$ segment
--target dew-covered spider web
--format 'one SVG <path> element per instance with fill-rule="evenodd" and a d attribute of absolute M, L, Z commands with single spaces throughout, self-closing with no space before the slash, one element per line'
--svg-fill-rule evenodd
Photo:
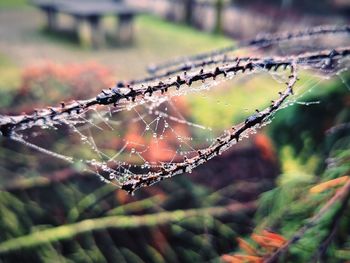
<path fill-rule="evenodd" d="M 26 114 L 15 116 L 0 116 L 1 135 L 50 157 L 47 161 L 62 160 L 80 170 L 98 175 L 101 179 L 131 192 L 141 187 L 148 186 L 177 174 L 190 173 L 197 167 L 218 156 L 272 121 L 280 110 L 295 104 L 310 106 L 323 102 L 305 100 L 305 95 L 317 89 L 323 88 L 325 82 L 339 78 L 346 89 L 350 89 L 345 77 L 348 73 L 350 47 L 345 45 L 349 40 L 349 27 L 345 26 L 337 27 L 332 26 L 309 29 L 304 31 L 258 36 L 255 40 L 244 42 L 238 46 L 177 60 L 152 67 L 152 73 L 145 78 L 129 81 L 118 81 L 113 87 L 108 87 L 89 99 L 63 102 L 58 106 L 35 110 Z"/>

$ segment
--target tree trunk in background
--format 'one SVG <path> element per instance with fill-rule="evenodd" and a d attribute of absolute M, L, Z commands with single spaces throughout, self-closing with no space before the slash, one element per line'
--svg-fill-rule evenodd
<path fill-rule="evenodd" d="M 291 7 L 293 3 L 293 1 L 291 0 L 282 0 L 281 7 L 283 9 L 287 9 Z"/>
<path fill-rule="evenodd" d="M 216 0 L 215 7 L 215 16 L 216 14 L 215 23 L 215 27 L 214 32 L 219 34 L 222 33 L 222 20 L 223 4 L 223 0 Z"/>

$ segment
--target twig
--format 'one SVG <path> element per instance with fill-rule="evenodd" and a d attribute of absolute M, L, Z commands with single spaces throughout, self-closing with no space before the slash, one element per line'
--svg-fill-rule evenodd
<path fill-rule="evenodd" d="M 48 243 L 55 242 L 71 238 L 77 235 L 88 232 L 111 228 L 128 229 L 146 226 L 151 227 L 162 225 L 180 221 L 190 217 L 219 217 L 229 214 L 250 212 L 256 210 L 256 203 L 254 202 L 241 203 L 237 203 L 226 206 L 184 210 L 179 210 L 139 216 L 111 216 L 94 219 L 89 219 L 81 221 L 77 223 L 55 227 L 31 233 L 27 235 L 11 239 L 0 243 L 0 254 L 2 254 L 20 250 L 25 248 L 32 247 Z"/>

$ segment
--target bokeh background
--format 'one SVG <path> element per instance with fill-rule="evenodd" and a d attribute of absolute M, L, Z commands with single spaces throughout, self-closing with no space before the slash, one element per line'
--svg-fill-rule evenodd
<path fill-rule="evenodd" d="M 138 191 L 132 196 L 110 184 L 103 183 L 96 176 L 80 172 L 79 167 L 70 166 L 0 137 L 0 262 L 221 262 L 221 256 L 238 250 L 236 238 L 248 236 L 257 229 L 268 228 L 288 238 L 330 197 L 330 193 L 312 199 L 306 189 L 320 180 L 330 179 L 349 174 L 350 164 L 350 109 L 349 73 L 345 71 L 341 77 L 323 81 L 312 88 L 305 84 L 304 89 L 309 90 L 302 101 L 318 102 L 310 105 L 296 104 L 278 112 L 269 126 L 223 155 L 194 170 L 192 174 L 179 176 Z M 115 37 L 116 19 L 112 16 L 103 17 L 102 25 L 107 36 L 105 44 L 96 48 L 89 41 L 89 28 L 84 27 L 79 34 L 72 30 L 77 22 L 68 15 L 59 15 L 59 32 L 48 31 L 44 13 L 25 0 L 0 0 L 0 114 L 18 114 L 58 103 L 63 100 L 90 98 L 118 80 L 129 79 L 145 76 L 147 66 L 176 58 L 229 46 L 262 33 L 294 30 L 322 24 L 349 24 L 350 2 L 346 0 L 301 1 L 297 0 L 241 1 L 207 0 L 124 0 L 127 4 L 140 10 L 134 21 L 133 41 L 121 44 Z M 270 87 L 277 83 L 269 77 L 260 77 L 224 84 L 224 88 L 212 96 L 184 98 L 175 105 L 190 119 L 222 131 L 246 117 L 248 108 L 253 110 L 268 104 L 278 89 Z M 350 259 L 350 211 L 349 206 L 336 231 L 334 241 L 324 256 L 325 262 L 344 262 Z M 326 221 L 303 239 L 302 245 L 293 247 L 286 262 L 309 262 L 322 238 L 321 234 L 331 230 Z M 48 136 L 44 139 L 57 150 L 78 151 L 80 145 L 72 143 L 70 149 L 63 148 L 62 137 Z M 137 128 L 129 124 L 125 136 L 139 136 Z M 48 241 L 40 241 L 41 236 L 49 237 Z"/>

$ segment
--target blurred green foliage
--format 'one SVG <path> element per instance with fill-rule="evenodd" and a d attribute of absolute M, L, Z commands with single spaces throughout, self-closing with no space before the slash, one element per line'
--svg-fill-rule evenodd
<path fill-rule="evenodd" d="M 286 238 L 290 238 L 302 227 L 307 224 L 309 219 L 335 194 L 335 190 L 331 189 L 319 194 L 311 194 L 308 190 L 319 180 L 325 181 L 343 176 L 349 173 L 350 169 L 350 149 L 342 149 L 341 152 L 331 157 L 336 159 L 337 164 L 333 166 L 329 166 L 322 174 L 318 180 L 316 176 L 305 177 L 301 176 L 297 176 L 272 190 L 267 192 L 262 195 L 256 217 L 257 231 L 266 228 L 270 229 L 281 234 Z M 315 226 L 310 228 L 296 244 L 291 245 L 287 253 L 281 260 L 281 262 L 310 262 L 315 259 L 318 253 L 323 253 L 322 258 L 323 262 L 344 262 L 344 260 L 349 260 L 348 252 L 350 251 L 350 223 L 349 219 L 350 213 L 350 202 L 342 209 L 339 204 L 335 204 L 321 219 Z M 330 244 L 325 247 L 320 245 L 331 235 Z M 343 210 L 341 215 L 337 215 L 339 208 Z M 335 224 L 336 217 L 340 217 L 339 222 Z"/>
<path fill-rule="evenodd" d="M 247 231 L 247 227 L 240 226 L 249 222 L 249 213 L 232 213 L 225 209 L 218 210 L 212 207 L 225 200 L 223 196 L 214 202 L 208 201 L 208 190 L 189 182 L 186 178 L 178 178 L 164 184 L 158 194 L 141 191 L 137 193 L 135 197 L 131 197 L 109 185 L 102 183 L 96 183 L 95 177 L 85 178 L 73 177 L 69 180 L 44 186 L 34 186 L 24 189 L 14 189 L 0 194 L 1 213 L 0 222 L 1 231 L 0 258 L 4 262 L 50 262 L 54 259 L 58 259 L 62 262 L 111 262 L 116 259 L 121 262 L 179 262 L 201 261 L 218 258 L 221 253 L 233 248 L 236 232 Z M 188 200 L 186 204 L 178 200 L 184 197 Z M 114 208 L 118 209 L 118 216 L 109 216 L 117 212 Z M 187 210 L 185 206 L 192 207 L 195 210 Z M 165 196 L 163 191 L 171 194 Z"/>
<path fill-rule="evenodd" d="M 350 98 L 349 91 L 345 83 L 340 78 L 336 77 L 332 79 L 319 84 L 310 90 L 310 85 L 300 84 L 305 87 L 306 92 L 300 100 L 304 104 L 299 104 L 295 103 L 292 107 L 289 107 L 278 112 L 277 116 L 269 127 L 268 131 L 276 146 L 280 154 L 286 158 L 282 159 L 282 163 L 287 162 L 291 158 L 299 162 L 302 171 L 308 166 L 310 169 L 306 168 L 310 172 L 320 173 L 324 168 L 324 161 L 329 155 L 335 143 L 335 140 L 339 140 L 348 133 L 347 129 L 341 130 L 331 134 L 327 133 L 332 127 L 350 122 L 350 117 L 349 102 Z M 350 76 L 344 74 L 343 78 L 346 83 L 350 83 Z"/>

